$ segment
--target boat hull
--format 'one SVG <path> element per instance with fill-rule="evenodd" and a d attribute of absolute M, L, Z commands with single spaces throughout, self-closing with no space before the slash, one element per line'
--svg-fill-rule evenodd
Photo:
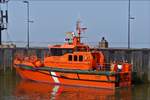
<path fill-rule="evenodd" d="M 15 65 L 16 70 L 21 77 L 26 80 L 31 80 L 39 82 L 54 83 L 58 84 L 71 85 L 82 86 L 89 87 L 106 88 L 111 89 L 115 89 L 116 85 L 116 81 L 115 83 L 116 78 L 113 74 L 113 76 L 102 75 L 90 74 L 86 74 L 70 73 L 59 72 L 49 71 L 45 71 L 33 70 L 29 70 L 21 68 L 20 67 L 20 66 Z M 130 86 L 130 83 L 127 81 L 120 83 L 121 88 L 122 87 L 129 86 Z M 121 85 L 122 83 L 122 86 Z"/>

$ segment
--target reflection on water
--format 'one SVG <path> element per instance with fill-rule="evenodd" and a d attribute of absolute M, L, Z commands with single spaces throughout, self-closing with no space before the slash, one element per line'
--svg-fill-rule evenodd
<path fill-rule="evenodd" d="M 31 81 L 26 81 L 20 80 L 15 73 L 11 73 L 7 72 L 4 74 L 5 73 L 0 73 L 0 100 L 121 100 L 119 99 L 124 100 L 148 100 L 149 97 L 150 99 L 150 85 L 141 85 L 135 86 L 131 88 L 123 88 L 115 90 L 104 89 L 90 88 L 84 87 L 66 86 L 62 85 L 58 85 L 43 83 L 39 83 Z"/>
<path fill-rule="evenodd" d="M 21 81 L 18 86 L 17 86 L 13 95 L 14 95 L 18 98 L 23 96 L 27 98 L 32 98 L 33 100 L 42 99 L 47 100 L 51 99 L 52 100 L 56 99 L 58 100 L 62 99 L 73 100 L 78 100 L 82 99 L 84 100 L 91 99 L 89 100 L 98 99 L 105 100 L 111 98 L 109 99 L 114 99 L 114 91 L 112 90 L 101 89 L 91 88 L 79 87 L 71 86 L 57 85 L 51 84 L 39 83 L 28 81 Z"/>

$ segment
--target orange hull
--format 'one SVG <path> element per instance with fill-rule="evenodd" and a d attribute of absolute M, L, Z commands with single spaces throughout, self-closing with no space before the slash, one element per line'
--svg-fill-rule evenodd
<path fill-rule="evenodd" d="M 116 83 L 114 82 L 109 82 L 107 76 L 101 75 L 94 75 L 84 74 L 68 73 L 56 72 L 40 71 L 35 71 L 22 69 L 16 66 L 16 70 L 23 79 L 36 81 L 41 82 L 52 83 L 68 85 L 73 85 L 80 86 L 93 87 L 102 88 L 115 89 L 116 85 Z M 130 86 L 130 83 L 127 81 L 120 83 L 120 87 L 125 87 Z M 109 76 L 109 80 L 114 81 L 115 81 L 115 76 Z"/>

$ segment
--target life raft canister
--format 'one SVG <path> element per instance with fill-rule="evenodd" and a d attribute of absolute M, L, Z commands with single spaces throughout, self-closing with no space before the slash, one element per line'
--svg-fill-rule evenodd
<path fill-rule="evenodd" d="M 20 64 L 22 62 L 20 60 L 16 58 L 14 61 L 14 64 Z"/>
<path fill-rule="evenodd" d="M 36 66 L 32 63 L 28 61 L 26 62 L 27 61 L 23 61 L 22 64 L 29 66 L 35 67 Z"/>
<path fill-rule="evenodd" d="M 39 60 L 38 59 L 35 63 L 36 68 L 37 67 L 41 67 L 42 66 L 42 62 Z"/>
<path fill-rule="evenodd" d="M 33 67 L 41 67 L 42 65 L 41 61 L 35 56 L 31 56 L 30 58 L 30 62 L 35 66 Z"/>

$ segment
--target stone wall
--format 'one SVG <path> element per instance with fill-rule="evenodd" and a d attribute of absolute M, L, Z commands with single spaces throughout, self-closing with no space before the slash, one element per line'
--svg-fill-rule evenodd
<path fill-rule="evenodd" d="M 110 48 L 106 49 L 98 49 L 100 50 L 104 53 L 106 61 L 106 63 L 109 63 L 110 61 L 117 60 L 115 61 L 122 60 L 126 60 L 130 63 L 131 63 L 133 67 L 132 66 L 133 72 L 133 78 L 136 80 L 140 80 L 142 82 L 150 82 L 150 49 L 121 49 Z M 24 56 L 27 55 L 31 55 L 35 54 L 39 57 L 43 59 L 44 55 L 46 55 L 48 53 L 48 49 L 46 48 L 31 48 L 28 50 L 25 48 L 0 48 L 0 70 L 5 70 L 9 69 L 13 70 L 13 66 L 12 68 L 13 63 L 13 59 L 15 55 L 19 53 L 19 54 Z"/>

